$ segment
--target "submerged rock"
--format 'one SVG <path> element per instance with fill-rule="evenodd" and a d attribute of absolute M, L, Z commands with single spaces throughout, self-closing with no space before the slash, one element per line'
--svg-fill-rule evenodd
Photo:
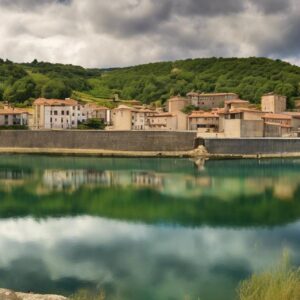
<path fill-rule="evenodd" d="M 15 292 L 5 289 L 0 289 L 0 300 L 68 300 L 65 297 L 56 295 L 42 295 L 27 293 L 19 293 Z"/>

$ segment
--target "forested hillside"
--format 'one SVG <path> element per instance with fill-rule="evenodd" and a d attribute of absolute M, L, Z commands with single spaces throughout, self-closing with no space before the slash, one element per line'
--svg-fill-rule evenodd
<path fill-rule="evenodd" d="M 274 91 L 289 97 L 291 107 L 295 98 L 300 97 L 300 67 L 294 66 L 282 61 L 263 58 L 210 58 L 206 59 L 190 59 L 181 61 L 154 63 L 132 67 L 106 70 L 94 69 L 85 69 L 77 66 L 45 63 L 35 61 L 29 64 L 15 64 L 9 61 L 0 61 L 0 96 L 2 100 L 29 104 L 35 98 L 41 96 L 48 98 L 63 98 L 71 96 L 74 91 L 82 98 L 94 99 L 101 98 L 105 99 L 110 98 L 116 93 L 123 99 L 136 99 L 146 103 L 157 101 L 164 102 L 171 96 L 179 94 L 183 95 L 192 90 L 204 92 L 235 92 L 243 99 L 250 100 L 255 103 L 259 102 L 261 95 L 265 93 Z"/>

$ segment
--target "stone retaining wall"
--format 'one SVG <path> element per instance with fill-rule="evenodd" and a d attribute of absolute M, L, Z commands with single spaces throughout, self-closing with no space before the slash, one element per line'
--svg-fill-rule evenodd
<path fill-rule="evenodd" d="M 64 149 L 98 149 L 118 151 L 188 151 L 195 148 L 196 133 L 192 132 L 165 132 L 157 131 L 153 132 L 147 131 L 82 131 L 78 130 L 66 131 L 28 131 L 16 130 L 6 131 L 0 131 L 0 148 L 21 148 Z"/>
<path fill-rule="evenodd" d="M 224 138 L 207 138 L 205 139 L 200 139 L 199 144 L 202 143 L 210 154 L 237 155 L 248 155 L 271 154 L 298 153 L 300 153 L 300 138 L 235 138 L 228 139 Z"/>

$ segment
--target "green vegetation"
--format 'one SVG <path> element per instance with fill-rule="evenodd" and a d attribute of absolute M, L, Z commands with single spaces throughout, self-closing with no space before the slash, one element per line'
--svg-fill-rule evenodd
<path fill-rule="evenodd" d="M 98 293 L 94 293 L 87 290 L 81 290 L 79 291 L 70 297 L 70 300 L 105 300 L 106 298 L 104 292 L 102 291 Z"/>
<path fill-rule="evenodd" d="M 239 299 L 242 300 L 299 300 L 300 294 L 300 269 L 293 269 L 289 263 L 288 257 L 285 253 L 281 263 L 276 267 L 270 271 L 267 271 L 260 274 L 254 274 L 251 278 L 246 280 L 242 282 L 238 289 Z"/>
<path fill-rule="evenodd" d="M 265 58 L 219 58 L 191 59 L 179 61 L 154 63 L 126 68 L 102 70 L 98 69 L 86 69 L 77 66 L 47 63 L 35 61 L 28 64 L 15 64 L 9 61 L 0 60 L 0 100 L 5 100 L 16 103 L 24 103 L 29 105 L 33 99 L 41 96 L 49 98 L 58 98 L 73 97 L 86 102 L 95 102 L 101 105 L 114 106 L 112 99 L 114 94 L 118 94 L 121 99 L 136 99 L 146 103 L 154 102 L 163 104 L 170 96 L 179 94 L 184 95 L 192 90 L 204 92 L 235 92 L 243 99 L 249 100 L 253 103 L 259 103 L 261 96 L 265 93 L 274 91 L 287 96 L 289 100 L 289 106 L 293 107 L 294 99 L 300 97 L 300 68 L 279 60 L 273 60 Z"/>
<path fill-rule="evenodd" d="M 82 130 L 91 129 L 103 130 L 105 128 L 105 124 L 104 124 L 103 120 L 95 119 L 97 118 L 91 118 L 93 119 L 89 119 L 84 122 L 80 124 L 79 123 L 78 129 L 84 129 Z"/>
<path fill-rule="evenodd" d="M 24 125 L 15 125 L 11 126 L 0 126 L 0 130 L 28 130 L 28 126 Z"/>

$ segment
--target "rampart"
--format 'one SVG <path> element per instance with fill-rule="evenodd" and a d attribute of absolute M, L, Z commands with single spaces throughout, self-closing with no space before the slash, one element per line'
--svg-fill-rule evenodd
<path fill-rule="evenodd" d="M 60 131 L 37 131 L 5 130 L 0 132 L 0 148 L 27 148 L 50 149 L 81 149 L 123 151 L 186 151 L 193 150 L 195 146 L 196 133 L 192 132 L 142 131 L 82 131 L 78 130 Z"/>

